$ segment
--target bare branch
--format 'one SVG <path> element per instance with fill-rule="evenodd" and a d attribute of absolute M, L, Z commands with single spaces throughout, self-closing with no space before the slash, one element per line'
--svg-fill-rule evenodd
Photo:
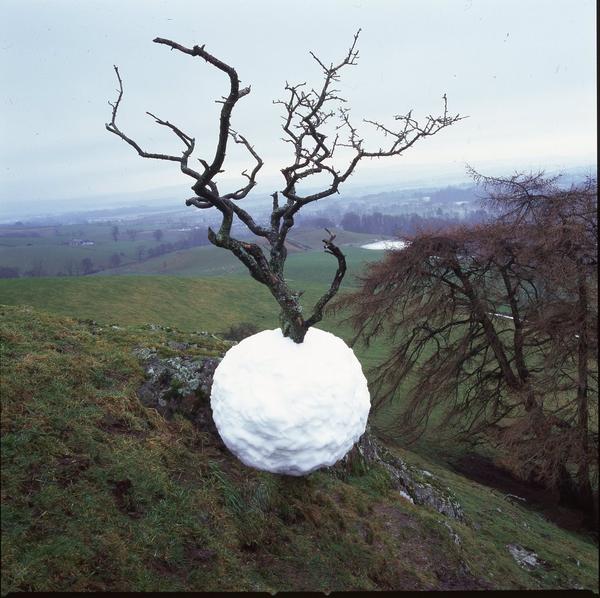
<path fill-rule="evenodd" d="M 113 66 L 115 71 L 119 85 L 117 100 L 113 103 L 109 102 L 109 104 L 112 108 L 112 115 L 111 122 L 104 125 L 108 131 L 118 136 L 135 149 L 140 156 L 144 158 L 156 159 L 179 162 L 182 172 L 199 180 L 200 175 L 188 167 L 188 159 L 194 148 L 194 139 L 185 134 L 176 127 L 165 121 L 158 119 L 152 115 L 156 122 L 170 128 L 184 141 L 186 148 L 183 152 L 181 157 L 174 156 L 166 154 L 152 153 L 142 150 L 138 144 L 119 129 L 116 123 L 118 110 L 123 96 L 123 86 L 121 77 L 117 66 Z"/>
<path fill-rule="evenodd" d="M 272 195 L 272 209 L 267 227 L 259 223 L 239 204 L 256 186 L 263 161 L 250 142 L 231 126 L 232 113 L 238 101 L 250 93 L 250 87 L 242 88 L 236 70 L 206 50 L 204 45 L 188 47 L 164 38 L 154 38 L 154 42 L 187 55 L 200 58 L 226 75 L 229 81 L 229 92 L 215 101 L 220 104 L 219 128 L 213 159 L 197 158 L 202 169 L 199 173 L 189 167 L 188 160 L 194 151 L 195 140 L 179 127 L 148 112 L 158 125 L 168 128 L 185 145 L 181 156 L 146 152 L 117 126 L 117 114 L 123 95 L 123 87 L 119 71 L 115 68 L 119 86 L 117 100 L 112 105 L 112 119 L 106 128 L 130 145 L 143 157 L 179 162 L 182 171 L 194 179 L 192 188 L 194 195 L 186 200 L 186 205 L 202 209 L 215 208 L 222 214 L 219 230 L 209 229 L 209 242 L 232 252 L 247 268 L 254 279 L 267 286 L 281 308 L 281 327 L 284 334 L 297 342 L 302 342 L 307 329 L 322 318 L 324 309 L 339 289 L 346 270 L 345 256 L 334 243 L 335 235 L 328 230 L 329 238 L 323 240 L 325 250 L 337 259 L 337 269 L 329 288 L 316 304 L 310 318 L 304 319 L 299 301 L 300 294 L 287 287 L 283 269 L 287 257 L 286 238 L 293 226 L 296 213 L 305 205 L 339 192 L 340 187 L 352 174 L 361 159 L 399 155 L 420 139 L 432 135 L 460 120 L 460 115 L 449 116 L 445 95 L 443 114 L 437 117 L 429 116 L 422 125 L 412 117 L 412 113 L 394 118 L 398 126 L 390 126 L 374 121 L 365 121 L 390 141 L 387 147 L 368 151 L 356 127 L 351 123 L 345 98 L 337 85 L 344 67 L 357 65 L 359 29 L 354 36 L 351 45 L 339 61 L 329 63 L 310 53 L 323 74 L 320 86 L 310 87 L 305 83 L 285 84 L 286 99 L 274 102 L 283 106 L 283 123 L 284 141 L 293 148 L 291 163 L 281 170 L 284 178 L 284 188 Z M 245 148 L 253 161 L 253 166 L 241 172 L 246 181 L 238 189 L 225 193 L 220 191 L 216 178 L 223 171 L 229 139 Z M 260 245 L 232 237 L 232 228 L 236 218 L 254 235 L 267 239 L 269 258 Z M 320 176 L 328 181 L 317 191 L 307 195 L 299 192 L 298 185 Z M 334 155 L 340 146 L 352 149 L 347 163 L 341 166 L 334 163 Z"/>
<path fill-rule="evenodd" d="M 336 272 L 329 289 L 319 300 L 313 309 L 312 315 L 306 320 L 305 325 L 307 329 L 311 326 L 322 320 L 324 308 L 337 293 L 347 269 L 345 257 L 341 251 L 333 242 L 337 236 L 326 228 L 329 238 L 323 239 L 324 251 L 336 257 L 338 264 Z"/>
<path fill-rule="evenodd" d="M 232 193 L 227 194 L 222 198 L 236 200 L 243 199 L 256 184 L 256 177 L 263 164 L 262 160 L 255 151 L 244 136 L 240 135 L 232 129 L 230 129 L 230 134 L 236 143 L 244 145 L 248 151 L 256 161 L 256 164 L 249 176 L 245 170 L 241 173 L 248 179 L 247 185 L 240 189 Z"/>

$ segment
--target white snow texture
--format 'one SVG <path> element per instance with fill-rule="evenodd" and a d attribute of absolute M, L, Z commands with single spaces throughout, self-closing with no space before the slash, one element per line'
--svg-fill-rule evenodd
<path fill-rule="evenodd" d="M 405 249 L 408 245 L 407 241 L 397 240 L 386 240 L 382 241 L 377 241 L 369 244 L 361 245 L 361 248 L 365 249 L 374 250 L 400 250 Z"/>
<path fill-rule="evenodd" d="M 281 474 L 303 476 L 321 467 L 333 465 L 345 455 L 365 431 L 370 404 L 367 382 L 358 359 L 341 338 L 321 330 L 310 327 L 301 345 L 283 336 L 281 329 L 267 330 L 246 338 L 229 350 L 215 371 L 211 394 L 213 418 L 221 437 L 228 448 L 245 464 L 254 468 Z"/>

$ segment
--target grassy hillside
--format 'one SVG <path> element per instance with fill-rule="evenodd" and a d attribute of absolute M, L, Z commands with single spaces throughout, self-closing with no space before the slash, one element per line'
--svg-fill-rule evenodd
<path fill-rule="evenodd" d="M 15 305 L 28 305 L 62 315 L 99 321 L 106 324 L 115 323 L 132 325 L 150 322 L 187 331 L 201 330 L 219 333 L 228 329 L 232 325 L 248 321 L 260 329 L 275 328 L 278 324 L 278 309 L 276 303 L 264 286 L 245 276 L 195 278 L 160 276 L 115 276 L 111 277 L 79 277 L 0 280 L 0 303 Z M 385 340 L 378 340 L 367 348 L 358 344 L 354 349 L 368 378 L 370 369 L 381 362 L 388 350 Z M 309 283 L 299 278 L 298 287 L 306 290 L 301 300 L 306 310 L 310 309 L 327 287 L 327 283 Z M 350 327 L 341 323 L 341 317 L 328 315 L 318 327 L 336 334 L 348 342 L 354 337 Z M 375 414 L 374 426 L 383 426 L 395 417 L 402 403 L 398 403 Z M 424 436 L 423 448 L 437 450 L 444 440 L 436 433 Z M 307 260 L 302 276 L 311 277 L 311 265 Z M 297 255 L 301 259 L 322 255 L 315 252 Z M 329 266 L 330 256 L 322 253 L 323 261 Z M 319 276 L 319 269 L 314 266 L 312 274 L 315 279 Z"/>
<path fill-rule="evenodd" d="M 367 474 L 344 475 L 326 469 L 297 480 L 250 470 L 220 448 L 216 437 L 179 418 L 169 421 L 141 405 L 135 394 L 145 375 L 133 352 L 134 347 L 151 347 L 173 355 L 173 341 L 193 343 L 195 356 L 219 354 L 227 346 L 217 339 L 184 331 L 158 329 L 110 318 L 119 328 L 94 324 L 24 307 L 0 306 L 2 384 L 2 594 L 15 590 L 68 591 L 346 590 L 564 588 L 583 587 L 597 590 L 598 565 L 596 547 L 581 537 L 559 529 L 536 514 L 494 492 L 408 452 L 395 452 L 431 473 L 453 490 L 465 511 L 466 521 L 449 520 L 432 509 L 411 504 L 393 489 L 386 471 L 374 466 Z M 536 552 L 545 564 L 531 570 L 518 566 L 506 547 L 514 542 Z"/>
<path fill-rule="evenodd" d="M 260 329 L 275 328 L 278 324 L 278 311 L 277 304 L 265 287 L 247 277 L 218 277 L 196 278 L 159 276 L 137 277 L 79 277 L 0 280 L 0 303 L 15 305 L 28 305 L 58 314 L 108 323 L 117 323 L 130 325 L 150 322 L 187 331 L 223 332 L 235 323 L 250 322 Z M 299 287 L 305 291 L 301 301 L 308 311 L 319 297 L 327 289 L 327 284 L 307 283 L 303 281 Z M 381 344 L 367 350 L 357 346 L 356 352 L 365 370 L 379 362 L 385 349 Z M 348 341 L 352 338 L 352 330 L 333 317 L 326 317 L 319 327 L 334 333 Z"/>
<path fill-rule="evenodd" d="M 277 305 L 265 287 L 246 276 L 212 277 L 199 278 L 156 276 L 80 277 L 0 280 L 0 303 L 15 305 L 28 305 L 62 315 L 99 321 L 104 324 L 135 325 L 149 322 L 188 331 L 205 331 L 221 333 L 242 322 L 250 322 L 260 329 L 275 328 L 278 324 Z M 454 428 L 449 424 L 438 430 L 434 425 L 442 421 L 442 407 L 431 413 L 428 428 L 413 448 L 439 462 L 453 462 L 475 449 L 453 437 Z M 384 405 L 372 413 L 372 424 L 374 428 L 400 444 L 405 445 L 398 423 L 398 417 L 404 408 L 408 390 L 417 376 L 412 376 L 401 387 L 393 403 Z M 373 379 L 372 368 L 382 362 L 390 347 L 385 339 L 377 339 L 368 348 L 358 344 L 354 350 L 369 381 Z M 341 323 L 341 316 L 327 315 L 318 327 L 336 334 L 349 343 L 354 336 L 350 327 Z M 300 278 L 298 287 L 306 290 L 301 300 L 307 311 L 327 287 L 326 283 L 307 282 Z M 488 446 L 479 446 L 476 450 L 487 457 L 494 458 L 500 456 Z M 320 254 L 306 252 L 297 256 L 302 259 Z M 311 269 L 306 261 L 307 267 L 302 276 L 311 277 Z M 312 275 L 316 279 L 319 274 L 318 268 L 313 268 Z M 330 256 L 322 253 L 325 263 Z"/>
<path fill-rule="evenodd" d="M 201 278 L 158 276 L 125 276 L 95 277 L 39 278 L 0 280 L 0 303 L 15 305 L 28 305 L 62 315 L 99 321 L 104 324 L 137 325 L 149 322 L 188 331 L 205 331 L 221 333 L 242 322 L 249 322 L 261 329 L 278 327 L 278 309 L 276 303 L 264 286 L 246 276 L 210 277 Z M 454 459 L 470 448 L 452 438 L 452 428 L 448 426 L 441 432 L 432 426 L 441 419 L 440 411 L 434 411 L 430 419 L 431 426 L 417 443 L 418 450 L 435 458 Z M 372 414 L 372 426 L 402 444 L 403 439 L 396 434 L 396 420 L 403 407 L 403 394 L 401 389 L 394 403 L 385 405 Z M 357 343 L 354 350 L 369 381 L 373 378 L 371 369 L 383 361 L 389 349 L 386 339 L 378 339 L 366 347 Z M 349 343 L 353 337 L 353 329 L 341 322 L 342 316 L 329 315 L 317 326 L 337 335 Z M 306 290 L 301 301 L 308 311 L 327 287 L 327 283 L 308 282 L 299 278 L 297 287 Z M 319 278 L 319 270 L 315 265 L 315 256 L 321 256 L 328 267 L 331 255 L 306 252 L 298 255 L 301 264 L 306 267 L 301 276 Z M 411 377 L 402 388 L 408 388 L 413 382 Z M 378 251 L 365 253 L 380 255 Z"/>
<path fill-rule="evenodd" d="M 60 314 L 98 320 L 104 322 L 118 321 L 125 324 L 152 322 L 185 330 L 225 330 L 229 325 L 244 320 L 274 326 L 277 320 L 276 305 L 265 287 L 251 280 L 221 279 L 195 279 L 156 276 L 152 277 L 78 277 L 0 280 L 0 302 L 7 304 L 27 304 Z"/>

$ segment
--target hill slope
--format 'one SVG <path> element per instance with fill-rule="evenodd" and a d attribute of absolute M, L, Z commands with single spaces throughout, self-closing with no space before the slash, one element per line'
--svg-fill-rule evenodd
<path fill-rule="evenodd" d="M 114 320 L 124 324 L 138 324 L 146 322 L 153 322 L 190 331 L 201 329 L 214 331 L 227 329 L 230 325 L 245 320 L 264 323 L 268 326 L 275 326 L 277 319 L 276 305 L 265 287 L 250 279 L 234 279 L 214 278 L 200 279 L 155 276 L 151 277 L 102 277 L 26 278 L 0 281 L 0 303 L 11 304 L 27 304 L 60 314 L 109 322 Z"/>
<path fill-rule="evenodd" d="M 17 590 L 103 591 L 314 590 L 541 588 L 595 587 L 598 569 L 595 545 L 554 525 L 502 496 L 422 459 L 417 464 L 455 493 L 465 512 L 465 521 L 450 520 L 434 510 L 413 504 L 396 492 L 385 469 L 374 465 L 367 472 L 324 470 L 296 480 L 248 469 L 230 455 L 208 429 L 199 429 L 179 415 L 169 421 L 141 404 L 136 394 L 145 377 L 134 348 L 153 347 L 162 355 L 176 355 L 182 346 L 195 358 L 220 354 L 228 345 L 213 336 L 147 326 L 106 326 L 53 315 L 26 307 L 2 306 L 0 310 L 2 347 L 2 593 Z M 530 569 L 518 565 L 506 547 L 516 543 L 537 553 L 544 563 Z M 405 461 L 417 461 L 417 456 L 402 451 Z"/>
<path fill-rule="evenodd" d="M 248 277 L 210 277 L 202 278 L 159 276 L 130 276 L 94 277 L 39 278 L 0 280 L 0 303 L 12 305 L 28 305 L 66 316 L 130 325 L 150 322 L 187 331 L 206 330 L 216 333 L 225 331 L 232 325 L 244 322 L 252 323 L 260 329 L 275 328 L 278 324 L 278 306 L 266 288 Z M 301 300 L 305 309 L 309 310 L 329 286 L 325 283 L 320 284 L 299 280 L 298 287 L 304 290 Z M 348 341 L 352 336 L 351 329 L 334 318 L 326 317 L 319 327 L 334 333 Z M 356 352 L 365 369 L 376 363 L 381 356 L 382 347 L 371 347 L 368 353 L 360 347 Z"/>

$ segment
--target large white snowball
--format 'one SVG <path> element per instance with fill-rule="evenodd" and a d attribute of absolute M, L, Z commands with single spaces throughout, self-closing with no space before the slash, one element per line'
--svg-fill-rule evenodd
<path fill-rule="evenodd" d="M 342 339 L 322 330 L 310 328 L 300 345 L 285 337 L 280 329 L 263 331 L 245 339 L 228 351 L 215 371 L 211 395 L 213 418 L 221 437 L 228 448 L 246 465 L 275 473 L 300 476 L 324 466 L 332 465 L 344 456 L 365 431 L 370 405 L 367 383 L 360 364 L 353 352 Z"/>

